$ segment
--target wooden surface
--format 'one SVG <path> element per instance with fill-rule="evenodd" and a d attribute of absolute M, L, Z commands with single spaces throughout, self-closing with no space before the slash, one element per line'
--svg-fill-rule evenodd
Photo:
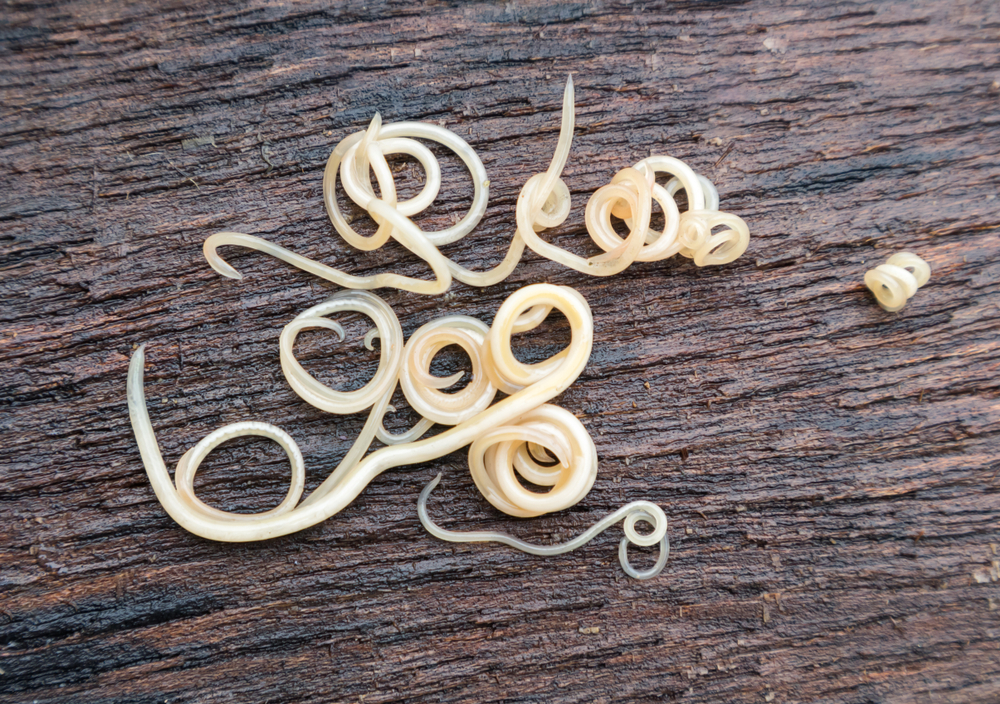
<path fill-rule="evenodd" d="M 0 234 L 3 242 L 0 425 L 0 700 L 14 702 L 965 702 L 1000 701 L 1000 441 L 1000 200 L 1000 7 L 989 0 L 886 2 L 495 3 L 368 3 L 132 4 L 85 1 L 61 4 L 6 3 L 0 13 Z M 276 422 L 301 443 L 313 487 L 343 456 L 364 416 L 332 417 L 306 405 L 285 385 L 276 354 L 281 325 L 337 288 L 255 253 L 225 252 L 247 279 L 226 281 L 205 265 L 200 242 L 215 230 L 242 229 L 351 271 L 427 275 L 427 267 L 396 244 L 372 255 L 353 251 L 331 231 L 321 201 L 322 167 L 333 145 L 381 111 L 386 121 L 433 120 L 456 131 L 478 149 L 493 183 L 487 216 L 474 234 L 446 251 L 477 268 L 499 261 L 512 232 L 514 202 L 524 180 L 544 168 L 555 146 L 562 86 L 569 71 L 578 86 L 577 132 L 565 179 L 574 195 L 573 214 L 549 239 L 590 252 L 581 221 L 586 198 L 619 169 L 655 152 L 678 156 L 718 183 L 723 205 L 751 225 L 751 249 L 732 266 L 698 270 L 688 259 L 636 265 L 617 277 L 591 280 L 529 253 L 508 282 L 481 291 L 459 284 L 437 299 L 381 290 L 408 332 L 443 313 L 491 317 L 506 295 L 529 282 L 575 285 L 593 306 L 595 350 L 583 377 L 558 400 L 592 432 L 602 465 L 592 493 L 570 511 L 534 520 L 509 520 L 478 496 L 461 453 L 382 475 L 347 510 L 310 530 L 262 544 L 220 545 L 187 534 L 164 513 L 147 482 L 127 418 L 124 377 L 133 346 L 148 342 L 147 395 L 167 465 L 219 424 L 251 419 Z M 452 545 L 428 537 L 414 512 L 418 491 L 440 470 L 446 477 L 431 501 L 431 516 L 452 529 L 501 529 L 541 542 L 568 537 L 626 501 L 649 498 L 667 510 L 673 551 L 664 574 L 648 583 L 624 578 L 616 561 L 618 527 L 577 552 L 546 560 L 500 546 Z M 204 464 L 197 487 L 214 505 L 258 511 L 281 500 L 289 471 L 277 445 L 245 439 L 222 447 Z M 863 272 L 905 248 L 929 261 L 933 277 L 900 314 L 884 314 L 862 285 Z M 355 389 L 375 370 L 376 357 L 359 352 L 363 323 L 354 319 L 348 348 L 317 332 L 302 336 L 299 355 L 327 382 Z M 472 190 L 457 159 L 442 154 L 446 188 L 420 225 L 439 230 L 467 207 Z M 546 355 L 566 340 L 558 320 L 522 342 L 525 357 Z M 403 192 L 419 183 L 419 170 L 399 164 Z"/>

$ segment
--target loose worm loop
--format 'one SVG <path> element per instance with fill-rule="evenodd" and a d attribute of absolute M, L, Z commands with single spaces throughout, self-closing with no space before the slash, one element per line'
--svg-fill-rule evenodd
<path fill-rule="evenodd" d="M 864 278 L 865 285 L 875 296 L 880 306 L 888 312 L 896 312 L 902 309 L 908 300 L 930 279 L 930 267 L 926 262 L 915 254 L 908 252 L 900 252 L 890 257 L 885 263 L 866 272 Z"/>
<path fill-rule="evenodd" d="M 394 313 L 383 300 L 368 292 L 342 292 L 300 314 L 283 329 L 279 342 L 281 365 L 286 379 L 299 396 L 316 407 L 335 413 L 348 414 L 371 408 L 368 421 L 343 460 L 327 479 L 299 505 L 305 482 L 304 460 L 297 444 L 288 434 L 271 424 L 258 422 L 239 422 L 224 426 L 205 437 L 179 460 L 172 483 L 159 449 L 148 413 L 143 389 L 145 344 L 134 353 L 130 364 L 127 388 L 130 417 L 145 467 L 157 497 L 172 517 L 185 528 L 205 537 L 226 541 L 224 526 L 242 526 L 249 537 L 236 539 L 252 540 L 283 534 L 270 532 L 267 521 L 294 522 L 308 506 L 335 490 L 341 480 L 352 471 L 371 444 L 396 384 L 402 357 L 402 330 Z M 284 449 L 291 463 L 292 481 L 286 498 L 274 509 L 255 514 L 241 514 L 219 510 L 204 504 L 194 493 L 194 479 L 201 463 L 213 449 L 223 442 L 243 436 L 261 436 L 274 440 Z M 345 311 L 359 312 L 372 318 L 383 341 L 379 366 L 373 378 L 362 388 L 352 392 L 339 392 L 323 385 L 302 368 L 292 353 L 295 339 L 303 329 L 326 328 L 332 330 L 344 341 L 344 328 L 324 316 Z"/>
<path fill-rule="evenodd" d="M 640 501 L 629 503 L 603 518 L 577 537 L 564 543 L 553 545 L 539 545 L 526 542 L 507 534 L 493 531 L 453 531 L 442 528 L 431 519 L 427 510 L 427 503 L 431 493 L 440 482 L 442 475 L 438 474 L 421 492 L 417 506 L 419 519 L 426 530 L 439 539 L 451 542 L 498 542 L 533 555 L 552 556 L 572 551 L 589 542 L 612 525 L 624 519 L 624 536 L 619 545 L 619 560 L 624 572 L 631 577 L 642 580 L 657 576 L 663 569 L 669 556 L 669 541 L 666 534 L 668 525 L 666 516 L 660 507 L 650 502 Z M 659 544 L 660 549 L 658 559 L 652 568 L 643 571 L 637 570 L 630 564 L 627 551 L 629 543 L 640 546 L 650 546 Z M 653 528 L 648 534 L 639 534 L 635 527 L 637 522 L 644 522 Z"/>

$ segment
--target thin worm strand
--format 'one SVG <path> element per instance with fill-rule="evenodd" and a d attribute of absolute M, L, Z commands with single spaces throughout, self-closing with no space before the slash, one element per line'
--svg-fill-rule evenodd
<path fill-rule="evenodd" d="M 648 501 L 636 501 L 623 506 L 600 520 L 578 536 L 568 541 L 554 545 L 540 545 L 529 543 L 504 533 L 493 531 L 454 531 L 442 528 L 433 521 L 428 514 L 427 505 L 430 495 L 440 482 L 443 474 L 439 474 L 422 490 L 417 503 L 419 521 L 431 535 L 445 541 L 466 543 L 477 542 L 498 542 L 530 554 L 541 556 L 554 556 L 572 551 L 586 544 L 613 525 L 624 519 L 624 537 L 619 544 L 619 560 L 624 572 L 633 578 L 643 580 L 657 576 L 663 569 L 669 556 L 669 542 L 667 536 L 667 518 L 660 507 Z M 660 547 L 658 559 L 653 567 L 645 571 L 636 570 L 628 560 L 627 550 L 629 543 L 641 546 L 650 546 L 658 543 Z M 635 524 L 640 521 L 650 524 L 654 530 L 644 535 L 635 531 Z"/>

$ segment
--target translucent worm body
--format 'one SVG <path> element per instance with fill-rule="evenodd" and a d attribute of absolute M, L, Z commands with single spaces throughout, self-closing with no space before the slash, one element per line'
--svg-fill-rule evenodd
<path fill-rule="evenodd" d="M 657 576 L 663 570 L 669 555 L 669 542 L 666 535 L 667 519 L 660 507 L 647 501 L 638 501 L 627 504 L 602 519 L 575 538 L 564 543 L 546 546 L 529 543 L 503 533 L 492 531 L 471 531 L 467 532 L 453 531 L 441 528 L 428 516 L 427 505 L 430 494 L 439 483 L 443 475 L 439 474 L 421 492 L 417 505 L 419 519 L 426 530 L 439 539 L 451 542 L 498 542 L 534 555 L 551 556 L 573 551 L 587 543 L 612 525 L 623 519 L 625 536 L 619 544 L 619 560 L 624 572 L 634 578 L 642 580 Z M 629 563 L 627 551 L 629 543 L 642 546 L 650 546 L 659 543 L 660 551 L 657 561 L 653 567 L 644 571 L 637 570 Z M 645 535 L 636 532 L 635 525 L 639 520 L 651 525 L 654 530 Z"/>
<path fill-rule="evenodd" d="M 930 268 L 928 264 L 915 254 L 908 252 L 900 252 L 890 257 L 885 264 L 880 265 L 866 272 L 864 277 L 865 285 L 872 291 L 881 307 L 888 312 L 896 312 L 902 309 L 908 300 L 929 280 Z"/>
<path fill-rule="evenodd" d="M 143 394 L 144 347 L 133 353 L 128 380 L 128 398 L 131 421 L 148 476 L 160 502 L 175 521 L 193 533 L 215 540 L 237 542 L 270 538 L 297 531 L 329 518 L 350 503 L 376 475 L 393 467 L 430 461 L 470 444 L 474 478 L 492 504 L 515 515 L 537 515 L 573 506 L 589 491 L 596 475 L 596 453 L 592 441 L 575 416 L 547 402 L 565 390 L 580 374 L 589 358 L 594 334 L 590 308 L 580 294 L 567 287 L 539 284 L 517 290 L 502 304 L 491 328 L 464 316 L 452 316 L 422 329 L 404 347 L 401 328 L 389 306 L 368 292 L 344 292 L 303 312 L 284 328 L 280 341 L 282 371 L 295 392 L 310 404 L 333 413 L 351 413 L 370 408 L 368 421 L 346 457 L 318 488 L 300 503 L 305 468 L 296 441 L 279 429 L 267 423 L 245 422 L 228 425 L 210 434 L 182 457 L 172 482 L 157 444 Z M 239 514 L 210 508 L 194 496 L 193 479 L 199 463 L 217 444 L 242 435 L 259 435 L 276 440 L 292 460 L 293 483 L 287 498 L 276 508 L 260 514 Z M 321 327 L 343 334 L 339 325 L 324 316 L 341 311 L 356 311 L 373 318 L 381 344 L 380 365 L 372 380 L 356 392 L 338 392 L 324 385 L 309 374 L 292 355 L 295 338 L 303 329 Z M 433 437 L 390 445 L 363 457 L 379 430 L 395 385 L 405 368 L 411 384 L 408 394 L 430 418 L 454 426 Z M 571 341 L 563 351 L 537 364 L 518 362 L 511 349 L 511 334 L 538 326 L 553 307 L 563 313 L 570 325 Z M 469 393 L 441 394 L 436 391 L 454 379 L 429 375 L 428 364 L 436 350 L 458 341 L 472 358 L 474 374 Z M 553 489 L 544 495 L 525 491 L 513 477 L 514 469 Z M 504 388 L 512 395 L 489 407 L 497 388 Z M 556 461 L 546 468 L 527 456 L 532 446 L 536 456 Z"/>

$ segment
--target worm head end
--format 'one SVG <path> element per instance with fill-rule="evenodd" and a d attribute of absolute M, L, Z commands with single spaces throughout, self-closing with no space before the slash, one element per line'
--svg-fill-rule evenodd
<path fill-rule="evenodd" d="M 241 280 L 244 278 L 241 273 L 229 265 L 223 260 L 220 259 L 217 265 L 213 263 L 212 266 L 218 273 L 228 278 L 237 280 Z"/>
<path fill-rule="evenodd" d="M 225 277 L 241 281 L 244 277 L 241 273 L 226 262 L 213 250 L 210 254 L 206 253 L 206 258 L 213 269 L 218 273 Z"/>
<path fill-rule="evenodd" d="M 224 232 L 213 235 L 206 239 L 203 248 L 203 253 L 210 266 L 218 273 L 228 278 L 239 280 L 243 280 L 243 275 L 238 271 L 227 263 L 217 252 L 217 247 L 222 244 L 241 244 L 243 243 L 230 241 L 234 237 L 240 237 L 245 238 L 246 236 L 239 233 L 234 233 Z"/>

